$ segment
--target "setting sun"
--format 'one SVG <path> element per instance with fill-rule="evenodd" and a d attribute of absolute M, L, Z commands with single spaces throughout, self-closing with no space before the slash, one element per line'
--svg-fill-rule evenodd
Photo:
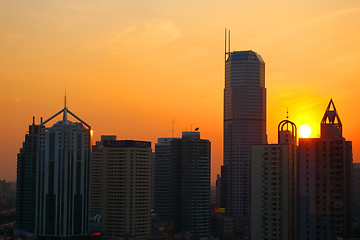
<path fill-rule="evenodd" d="M 311 134 L 312 131 L 310 126 L 306 124 L 302 124 L 304 125 L 301 125 L 299 129 L 299 133 L 302 138 L 308 138 Z"/>

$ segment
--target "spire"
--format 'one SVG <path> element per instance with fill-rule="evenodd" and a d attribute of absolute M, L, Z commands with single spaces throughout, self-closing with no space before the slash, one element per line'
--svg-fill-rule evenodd
<path fill-rule="evenodd" d="M 68 124 L 67 112 L 67 108 L 65 106 L 63 113 L 63 122 L 66 124 Z"/>
<path fill-rule="evenodd" d="M 64 103 L 64 108 L 67 108 L 66 103 L 66 88 L 65 90 Z"/>

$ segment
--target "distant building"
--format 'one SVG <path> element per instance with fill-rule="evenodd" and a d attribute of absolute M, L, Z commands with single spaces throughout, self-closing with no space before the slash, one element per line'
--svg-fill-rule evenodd
<path fill-rule="evenodd" d="M 297 239 L 297 150 L 297 129 L 294 123 L 284 119 L 278 126 L 278 144 L 256 145 L 252 146 L 251 169 L 251 240 L 273 239 L 282 240 L 293 239 Z"/>
<path fill-rule="evenodd" d="M 35 211 L 36 189 L 36 182 L 37 174 L 36 169 L 37 161 L 38 137 L 40 126 L 35 124 L 33 118 L 33 124 L 29 126 L 29 132 L 25 136 L 25 140 L 21 149 L 17 156 L 17 176 L 16 199 L 16 209 L 15 222 L 16 220 L 15 229 L 18 231 L 33 233 L 35 232 Z"/>
<path fill-rule="evenodd" d="M 161 216 L 159 217 L 173 222 L 175 234 L 179 232 L 189 232 L 197 238 L 208 237 L 210 233 L 210 143 L 208 140 L 200 139 L 200 132 L 183 132 L 182 138 L 159 138 L 158 142 L 155 146 L 155 159 L 156 163 L 155 180 L 155 211 Z"/>
<path fill-rule="evenodd" d="M 351 207 L 351 198 L 352 152 L 352 142 L 346 141 L 342 135 L 342 124 L 334 104 L 331 99 L 321 122 L 321 134 L 320 138 L 300 138 L 299 143 L 299 239 L 303 240 L 308 239 L 335 239 L 349 236 L 352 230 Z"/>
<path fill-rule="evenodd" d="M 0 179 L 0 211 L 4 210 L 8 210 L 15 207 L 15 193 L 12 188 L 11 183 L 7 182 L 3 179 Z"/>
<path fill-rule="evenodd" d="M 99 214 L 102 216 L 101 230 L 102 239 L 117 239 L 121 238 L 126 239 L 145 239 L 151 234 L 151 172 L 152 158 L 151 143 L 143 141 L 121 140 L 116 140 L 116 136 L 102 136 L 101 141 L 96 143 L 93 149 L 91 156 L 90 173 L 91 171 L 91 192 L 90 207 L 92 215 Z"/>
<path fill-rule="evenodd" d="M 267 144 L 266 127 L 266 99 L 265 76 L 265 63 L 258 53 L 251 51 L 234 51 L 226 53 L 225 66 L 224 112 L 224 153 L 221 179 L 219 179 L 220 201 L 220 205 L 226 208 L 227 214 L 234 217 L 235 221 L 235 229 L 246 233 L 249 224 L 250 202 L 250 188 L 251 144 Z"/>
<path fill-rule="evenodd" d="M 69 239 L 82 238 L 89 235 L 89 168 L 91 127 L 65 107 L 53 116 L 40 124 L 38 144 L 38 153 L 36 175 L 36 202 L 35 207 L 36 225 L 35 232 L 39 237 L 44 239 L 53 238 Z M 45 127 L 45 124 L 62 113 L 63 119 L 57 122 L 51 127 Z M 72 122 L 67 119 L 69 114 L 81 122 Z"/>

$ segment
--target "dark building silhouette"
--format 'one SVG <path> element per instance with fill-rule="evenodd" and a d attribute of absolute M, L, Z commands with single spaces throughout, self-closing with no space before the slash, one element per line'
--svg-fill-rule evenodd
<path fill-rule="evenodd" d="M 336 239 L 339 237 L 346 237 L 350 236 L 352 230 L 351 209 L 351 190 L 352 163 L 353 159 L 352 154 L 352 142 L 346 141 L 342 134 L 342 124 L 334 104 L 331 99 L 321 122 L 321 134 L 320 138 L 299 138 L 299 239 L 303 240 L 308 239 Z"/>
<path fill-rule="evenodd" d="M 16 220 L 15 228 L 17 231 L 22 232 L 34 233 L 35 223 L 35 204 L 36 182 L 36 167 L 37 161 L 38 139 L 38 135 L 40 126 L 35 124 L 33 118 L 33 124 L 29 126 L 29 132 L 25 136 L 25 140 L 21 149 L 17 156 L 17 176 L 16 199 L 16 209 L 15 222 Z"/>
<path fill-rule="evenodd" d="M 181 139 L 177 138 L 160 138 L 155 146 L 155 159 L 156 163 L 155 178 L 155 211 L 159 214 L 161 218 L 172 222 L 174 227 L 174 233 L 182 232 L 186 231 L 191 233 L 197 238 L 208 237 L 210 233 L 210 155 L 210 143 L 208 140 L 200 139 L 200 132 L 183 132 Z"/>

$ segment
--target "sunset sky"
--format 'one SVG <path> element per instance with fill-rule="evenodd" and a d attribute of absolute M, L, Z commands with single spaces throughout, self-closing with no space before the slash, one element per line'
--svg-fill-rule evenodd
<path fill-rule="evenodd" d="M 66 89 L 69 109 L 90 125 L 94 131 L 94 140 L 99 140 L 101 134 L 117 135 L 119 139 L 147 140 L 152 142 L 153 151 L 158 137 L 171 137 L 173 119 L 175 137 L 180 137 L 182 132 L 199 126 L 202 137 L 212 141 L 212 184 L 216 180 L 222 161 L 224 65 L 224 28 L 231 29 L 231 50 L 253 50 L 261 55 L 266 65 L 267 111 L 267 131 L 269 143 L 277 143 L 277 124 L 285 118 L 288 106 L 290 120 L 299 126 L 306 123 L 312 127 L 312 137 L 318 137 L 321 119 L 331 98 L 333 99 L 343 125 L 343 134 L 346 139 L 353 141 L 354 162 L 360 162 L 360 106 L 360 1 L 354 0 L 251 1 L 187 0 L 182 1 L 146 0 L 123 1 L 119 0 L 25 1 L 0 0 L 0 105 L 2 113 L 0 120 L 0 177 L 12 182 L 16 177 L 16 157 L 34 115 L 40 123 L 40 117 L 46 119 L 63 108 L 65 88 Z"/>

